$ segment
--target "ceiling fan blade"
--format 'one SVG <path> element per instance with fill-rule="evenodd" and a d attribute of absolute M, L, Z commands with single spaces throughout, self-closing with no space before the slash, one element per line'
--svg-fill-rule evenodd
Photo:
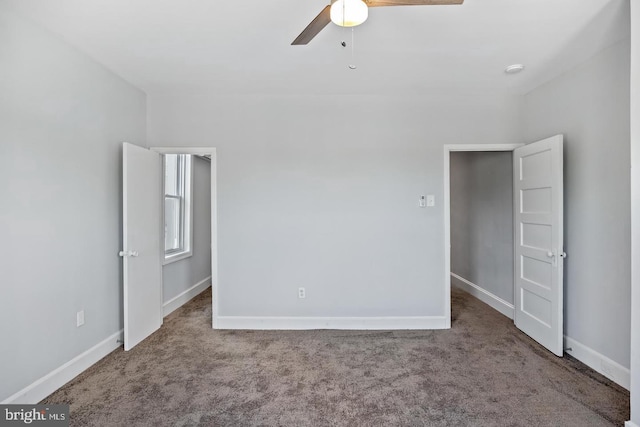
<path fill-rule="evenodd" d="M 291 44 L 294 45 L 305 45 L 309 43 L 330 21 L 330 5 L 327 5 L 311 22 L 300 34 Z"/>
<path fill-rule="evenodd" d="M 364 0 L 366 4 L 370 7 L 393 6 L 399 6 L 422 5 L 457 5 L 462 4 L 464 0 Z"/>

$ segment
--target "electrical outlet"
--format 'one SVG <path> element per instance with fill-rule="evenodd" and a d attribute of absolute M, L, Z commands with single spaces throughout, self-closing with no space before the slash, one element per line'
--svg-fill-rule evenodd
<path fill-rule="evenodd" d="M 433 195 L 427 195 L 426 202 L 427 207 L 431 207 L 435 206 L 435 196 Z"/>
<path fill-rule="evenodd" d="M 305 289 L 304 287 L 300 287 L 299 289 L 298 287 L 298 297 L 299 299 L 303 299 L 306 298 L 306 294 Z"/>
<path fill-rule="evenodd" d="M 80 310 L 82 311 L 77 312 L 77 327 L 83 326 L 85 322 L 84 311 L 85 310 Z"/>

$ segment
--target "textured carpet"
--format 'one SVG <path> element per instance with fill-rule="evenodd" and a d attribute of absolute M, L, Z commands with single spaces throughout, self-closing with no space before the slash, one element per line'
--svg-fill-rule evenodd
<path fill-rule="evenodd" d="M 629 393 L 571 357 L 557 358 L 515 328 L 510 320 L 467 294 L 453 290 L 453 329 L 441 331 L 216 331 L 211 329 L 210 291 L 205 292 L 169 316 L 160 330 L 129 352 L 115 351 L 46 399 L 45 403 L 70 403 L 72 425 L 118 426 L 146 425 L 277 426 L 621 426 L 629 416 Z"/>

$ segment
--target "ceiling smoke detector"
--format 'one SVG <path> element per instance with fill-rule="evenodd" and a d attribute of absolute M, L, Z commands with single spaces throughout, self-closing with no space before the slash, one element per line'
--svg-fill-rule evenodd
<path fill-rule="evenodd" d="M 507 74 L 515 74 L 519 73 L 523 71 L 525 67 L 523 64 L 514 64 L 505 68 L 504 72 Z"/>

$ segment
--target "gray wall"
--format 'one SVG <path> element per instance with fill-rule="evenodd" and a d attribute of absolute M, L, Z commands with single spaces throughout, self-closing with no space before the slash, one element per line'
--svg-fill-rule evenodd
<path fill-rule="evenodd" d="M 217 146 L 219 286 L 219 314 L 227 316 L 443 316 L 445 312 L 444 294 L 443 213 L 443 143 L 511 143 L 520 141 L 519 98 L 490 96 L 430 96 L 357 95 L 254 96 L 165 96 L 149 98 L 148 127 L 150 145 L 173 146 L 178 141 L 186 146 Z M 425 194 L 435 194 L 436 207 L 419 209 L 418 198 Z M 306 300 L 297 299 L 297 287 L 306 287 Z"/>
<path fill-rule="evenodd" d="M 0 269 L 1 273 L 0 332 L 3 341 L 0 353 L 0 401 L 6 398 L 110 336 L 122 328 L 121 260 L 118 256 L 121 244 L 121 142 L 145 143 L 145 94 L 54 36 L 0 9 L 0 193 L 3 199 L 0 203 Z M 85 309 L 86 324 L 76 329 L 76 312 Z"/>
<path fill-rule="evenodd" d="M 536 89 L 525 96 L 524 103 L 525 133 L 527 141 L 534 141 L 560 133 L 565 135 L 564 172 L 565 195 L 564 242 L 568 257 L 565 262 L 565 334 L 624 366 L 629 368 L 630 316 L 630 163 L 629 72 L 630 44 L 628 39 L 605 50 L 573 70 Z"/>
<path fill-rule="evenodd" d="M 632 260 L 632 296 L 631 305 L 632 309 L 631 338 L 631 419 L 636 426 L 640 426 L 640 4 L 632 1 L 631 9 L 631 125 L 632 203 L 632 231 L 633 235 Z"/>
<path fill-rule="evenodd" d="M 450 159 L 451 228 L 451 271 L 475 284 L 494 295 L 513 304 L 513 169 L 511 152 L 451 152 Z"/>
<path fill-rule="evenodd" d="M 165 303 L 211 275 L 211 185 L 210 181 L 211 163 L 207 161 L 194 156 L 193 197 L 193 247 L 192 256 L 163 266 L 163 299 Z"/>

